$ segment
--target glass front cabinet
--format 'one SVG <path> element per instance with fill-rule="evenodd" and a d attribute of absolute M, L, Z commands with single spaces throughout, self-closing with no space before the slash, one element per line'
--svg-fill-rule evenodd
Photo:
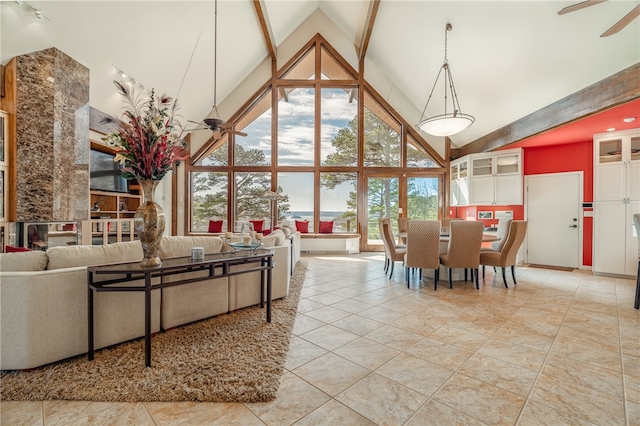
<path fill-rule="evenodd" d="M 492 153 L 472 154 L 470 160 L 469 205 L 511 205 L 523 203 L 523 192 L 522 185 L 523 181 L 522 160 L 522 149 L 519 148 Z"/>

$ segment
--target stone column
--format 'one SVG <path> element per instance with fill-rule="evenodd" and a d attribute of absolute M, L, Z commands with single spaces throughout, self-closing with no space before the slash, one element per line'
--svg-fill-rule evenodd
<path fill-rule="evenodd" d="M 56 48 L 52 48 L 16 57 L 16 125 L 17 221 L 79 221 L 88 219 L 89 193 L 89 88 L 90 78 L 88 69 Z"/>

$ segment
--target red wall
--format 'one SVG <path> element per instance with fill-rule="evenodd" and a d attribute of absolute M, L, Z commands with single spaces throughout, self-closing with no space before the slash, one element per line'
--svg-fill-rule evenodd
<path fill-rule="evenodd" d="M 577 171 L 583 171 L 583 202 L 593 202 L 593 141 L 587 141 L 559 145 L 524 148 L 524 175 L 530 175 Z M 592 266 L 593 221 L 593 217 L 583 217 L 583 265 Z M 592 211 L 592 208 L 583 208 L 583 211 Z"/>
<path fill-rule="evenodd" d="M 593 143 L 591 139 L 587 141 L 547 146 L 524 148 L 523 155 L 524 175 L 530 175 L 578 171 L 583 171 L 583 202 L 593 202 Z M 451 207 L 449 217 L 472 218 L 477 219 L 477 211 L 513 210 L 515 220 L 524 220 L 524 205 L 512 205 L 510 206 L 473 206 Z M 592 267 L 593 217 L 583 217 L 583 265 Z M 497 220 L 483 220 L 486 227 L 493 223 L 497 223 Z M 592 208 L 583 208 L 583 211 L 592 211 Z"/>

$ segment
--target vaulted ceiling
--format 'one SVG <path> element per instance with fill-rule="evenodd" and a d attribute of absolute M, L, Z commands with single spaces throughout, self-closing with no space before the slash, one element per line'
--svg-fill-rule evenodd
<path fill-rule="evenodd" d="M 423 1 L 380 0 L 365 57 L 365 78 L 408 122 L 417 124 L 444 57 L 444 29 L 447 22 L 454 26 L 448 34 L 448 58 L 463 112 L 476 116 L 473 126 L 451 138 L 454 147 L 462 147 L 537 110 L 640 62 L 640 19 L 636 19 L 617 34 L 603 38 L 599 36 L 640 2 L 636 1 L 610 1 L 560 16 L 557 11 L 578 1 Z M 54 46 L 91 70 L 91 106 L 111 114 L 118 114 L 121 105 L 112 83 L 122 70 L 145 86 L 179 97 L 183 118 L 199 122 L 209 114 L 213 102 L 214 5 L 213 1 L 55 1 L 1 2 L 0 63 L 4 64 L 14 56 Z M 327 39 L 354 68 L 358 69 L 358 50 L 363 41 L 371 2 L 367 0 L 334 1 L 316 0 L 285 1 L 260 0 L 265 27 L 270 29 L 279 68 L 317 32 Z M 253 0 L 218 0 L 217 96 L 222 118 L 229 118 L 270 76 L 269 50 Z M 429 105 L 428 114 L 441 113 L 437 93 Z M 439 150 L 443 141 L 424 135 Z M 38 8 L 46 17 L 39 19 L 33 11 Z"/>

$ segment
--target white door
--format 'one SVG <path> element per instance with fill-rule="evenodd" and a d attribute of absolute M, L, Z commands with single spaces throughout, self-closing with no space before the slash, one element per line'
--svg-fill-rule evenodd
<path fill-rule="evenodd" d="M 526 195 L 525 206 L 525 217 L 528 222 L 527 235 L 525 246 L 525 261 L 531 264 L 535 264 L 562 267 L 578 268 L 581 264 L 580 259 L 581 254 L 582 232 L 581 202 L 582 198 L 582 172 L 577 172 L 551 174 L 525 176 Z"/>

